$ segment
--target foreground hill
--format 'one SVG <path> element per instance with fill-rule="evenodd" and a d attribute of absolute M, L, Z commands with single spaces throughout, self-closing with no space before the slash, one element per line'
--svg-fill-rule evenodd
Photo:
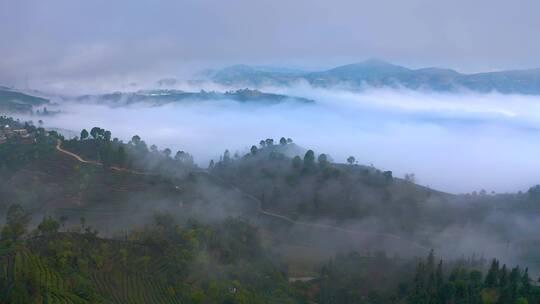
<path fill-rule="evenodd" d="M 528 268 L 513 266 L 519 264 L 529 266 L 531 275 L 538 273 L 540 248 L 535 224 L 540 213 L 540 186 L 532 187 L 528 193 L 489 195 L 485 193 L 463 196 L 451 195 L 416 185 L 410 177 L 405 180 L 394 177 L 392 172 L 357 164 L 352 156 L 345 165 L 334 163 L 329 156 L 299 147 L 289 138 L 262 140 L 244 156 L 233 156 L 227 151 L 207 169 L 199 168 L 187 152 L 150 147 L 136 134 L 128 143 L 112 138 L 111 132 L 98 127 L 81 131 L 81 138 L 66 140 L 56 133 L 2 116 L 0 123 L 26 129 L 28 136 L 23 138 L 15 133 L 0 145 L 0 211 L 5 219 L 0 235 L 0 303 L 390 303 L 538 303 L 540 292 L 531 279 Z M 430 248 L 435 248 L 446 260 L 438 262 Z M 504 262 L 491 258 L 500 255 Z"/>
<path fill-rule="evenodd" d="M 540 94 L 540 69 L 519 70 L 468 74 L 460 73 L 450 69 L 432 68 L 412 69 L 378 60 L 371 60 L 342 66 L 323 71 L 311 72 L 291 72 L 283 71 L 275 72 L 243 65 L 232 66 L 224 69 L 206 73 L 207 79 L 220 84 L 234 86 L 264 87 L 269 85 L 278 86 L 289 86 L 303 81 L 318 87 L 332 87 L 337 86 L 355 89 L 361 89 L 367 86 L 374 87 L 386 87 L 397 88 L 402 87 L 415 90 L 427 90 L 445 92 L 452 92 L 469 91 L 486 93 L 495 91 L 506 94 L 527 94 L 536 95 Z"/>

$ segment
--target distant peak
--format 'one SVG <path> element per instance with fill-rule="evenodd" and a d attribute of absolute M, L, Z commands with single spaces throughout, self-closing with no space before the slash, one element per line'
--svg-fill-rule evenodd
<path fill-rule="evenodd" d="M 254 70 L 254 68 L 248 65 L 242 64 L 235 64 L 237 65 L 232 65 L 225 68 L 223 69 L 226 70 L 243 71 L 250 71 Z"/>
<path fill-rule="evenodd" d="M 380 73 L 378 72 L 387 73 L 394 73 L 407 72 L 410 70 L 401 66 L 392 64 L 382 60 L 376 59 L 369 59 L 361 62 L 345 65 L 328 70 L 334 72 L 338 72 L 355 73 L 359 72 Z"/>
<path fill-rule="evenodd" d="M 432 74 L 449 75 L 459 75 L 460 73 L 454 70 L 445 68 L 429 67 L 425 68 L 421 68 L 414 71 L 419 72 Z"/>
<path fill-rule="evenodd" d="M 357 63 L 358 65 L 371 66 L 397 66 L 386 61 L 375 58 L 371 58 L 364 61 Z"/>

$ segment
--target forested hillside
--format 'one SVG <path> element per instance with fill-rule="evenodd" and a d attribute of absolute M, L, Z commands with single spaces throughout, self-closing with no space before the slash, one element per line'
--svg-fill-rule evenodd
<path fill-rule="evenodd" d="M 540 293 L 536 284 L 539 247 L 530 224 L 539 210 L 539 186 L 532 187 L 527 193 L 453 195 L 416 185 L 412 174 L 403 179 L 393 176 L 392 172 L 362 165 L 352 156 L 343 164 L 334 163 L 329 155 L 300 147 L 290 138 L 262 140 L 244 155 L 232 155 L 228 150 L 205 169 L 195 165 L 192 154 L 149 145 L 136 134 L 127 143 L 115 138 L 111 132 L 99 127 L 81 131 L 79 137 L 67 140 L 57 133 L 3 116 L 0 122 L 7 139 L 0 146 L 0 210 L 5 219 L 0 238 L 0 258 L 3 271 L 0 280 L 0 303 L 538 303 Z M 463 247 L 464 232 L 484 246 Z M 522 227 L 507 229 L 518 220 Z M 495 220 L 505 225 L 492 226 Z"/>

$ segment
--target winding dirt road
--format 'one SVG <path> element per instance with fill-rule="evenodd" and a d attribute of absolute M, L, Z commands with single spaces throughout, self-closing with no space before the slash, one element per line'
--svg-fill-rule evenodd
<path fill-rule="evenodd" d="M 102 166 L 102 163 L 96 161 L 92 161 L 84 160 L 83 158 L 76 154 L 63 149 L 61 146 L 62 142 L 59 138 L 57 141 L 56 149 L 60 152 L 70 156 L 82 163 L 98 165 Z"/>
<path fill-rule="evenodd" d="M 256 197 L 243 191 L 234 185 L 231 184 L 216 176 L 212 175 L 212 177 L 219 179 L 223 183 L 227 185 L 242 196 L 243 196 L 257 203 L 258 207 L 258 213 L 285 221 L 295 225 L 326 230 L 332 230 L 346 233 L 352 235 L 365 236 L 363 237 L 372 238 L 374 237 L 379 238 L 392 239 L 400 242 L 407 243 L 422 251 L 428 251 L 432 249 L 411 240 L 403 238 L 397 235 L 386 233 L 370 232 L 366 232 L 344 228 L 332 225 L 313 223 L 298 221 L 290 218 L 286 216 L 268 211 L 262 208 L 262 202 Z"/>
<path fill-rule="evenodd" d="M 56 149 L 60 152 L 74 158 L 78 161 L 82 163 L 102 166 L 104 165 L 100 162 L 91 160 L 86 160 L 76 154 L 66 150 L 61 147 L 62 142 L 61 140 L 57 140 L 57 142 Z M 114 166 L 110 166 L 109 169 L 117 171 L 140 175 L 152 175 L 149 173 L 147 173 L 133 170 L 125 168 Z"/>

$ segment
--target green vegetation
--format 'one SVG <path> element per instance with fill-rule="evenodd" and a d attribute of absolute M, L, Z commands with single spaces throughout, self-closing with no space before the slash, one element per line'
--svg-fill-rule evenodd
<path fill-rule="evenodd" d="M 442 260 L 436 262 L 433 250 L 426 259 L 389 258 L 382 253 L 367 256 L 354 253 L 338 256 L 323 264 L 314 279 L 289 283 L 285 264 L 263 247 L 256 228 L 244 220 L 230 218 L 219 223 L 205 225 L 192 221 L 180 226 L 169 214 L 156 214 L 152 224 L 132 231 L 122 239 L 110 239 L 100 238 L 81 222 L 82 232 L 59 231 L 60 222 L 46 216 L 34 231 L 26 233 L 28 214 L 17 205 L 12 205 L 8 214 L 7 223 L 2 230 L 0 259 L 3 270 L 0 279 L 0 302 L 5 303 L 286 303 L 530 303 L 537 303 L 540 298 L 540 289 L 532 283 L 527 269 L 500 267 L 499 261 L 493 260 L 484 276 L 485 260 L 475 258 L 458 260 L 445 264 Z"/>
<path fill-rule="evenodd" d="M 0 280 L 0 303 L 56 303 L 61 300 L 70 303 L 275 303 L 289 303 L 294 296 L 288 286 L 283 267 L 262 250 L 255 228 L 245 221 L 231 218 L 212 226 L 204 225 L 193 222 L 185 226 L 179 226 L 169 215 L 157 214 L 152 225 L 131 232 L 126 239 L 101 239 L 88 229 L 84 232 L 58 232 L 59 222 L 49 217 L 44 218 L 38 228 L 23 239 L 19 233 L 14 239 L 6 231 L 28 224 L 20 217 L 10 217 L 2 233 L 2 261 L 3 271 Z M 17 205 L 9 209 L 21 210 Z"/>
<path fill-rule="evenodd" d="M 32 107 L 37 106 L 43 105 L 49 103 L 49 100 L 42 98 L 34 96 L 29 95 L 15 91 L 0 88 L 0 112 L 9 113 L 9 112 L 16 113 L 26 113 L 24 114 L 32 113 Z"/>
<path fill-rule="evenodd" d="M 80 138 L 76 138 L 64 141 L 63 147 L 68 150 L 81 156 L 85 159 L 100 162 L 105 166 L 109 167 L 113 166 L 148 172 L 159 172 L 163 174 L 175 175 L 178 171 L 184 171 L 195 167 L 192 156 L 188 153 L 184 151 L 178 151 L 172 158 L 170 149 L 166 148 L 161 151 L 158 150 L 157 146 L 153 145 L 148 148 L 147 144 L 137 135 L 133 136 L 130 142 L 124 143 L 116 138 L 112 138 L 112 132 L 98 127 L 93 127 L 89 132 L 85 129 L 81 131 Z"/>
<path fill-rule="evenodd" d="M 147 103 L 158 105 L 183 102 L 184 103 L 204 101 L 234 101 L 242 103 L 249 103 L 266 104 L 270 105 L 288 102 L 292 103 L 309 104 L 315 101 L 305 98 L 269 93 L 262 92 L 258 90 L 240 89 L 241 90 L 229 91 L 223 93 L 214 91 L 187 92 L 178 90 L 159 90 L 141 91 L 130 93 L 126 93 L 118 92 L 96 96 L 88 95 L 82 96 L 77 99 L 80 101 L 90 101 L 97 99 L 113 105 L 124 104 Z"/>
<path fill-rule="evenodd" d="M 415 184 L 414 174 L 407 174 L 403 180 L 393 176 L 392 172 L 358 164 L 354 156 L 349 157 L 346 164 L 335 164 L 330 155 L 300 148 L 290 138 L 264 139 L 241 155 L 228 150 L 205 171 L 194 165 L 192 156 L 185 152 L 149 146 L 136 134 L 127 144 L 113 137 L 110 131 L 97 127 L 81 131 L 79 138 L 67 140 L 55 132 L 1 116 L 0 125 L 10 125 L 9 136 L 0 145 L 0 212 L 5 216 L 0 235 L 0 303 L 539 303 L 540 292 L 531 276 L 537 275 L 539 248 L 535 239 L 528 239 L 527 223 L 540 212 L 540 186 L 531 187 L 526 193 L 504 194 L 473 193 L 459 196 L 438 192 Z M 457 258 L 444 252 L 444 245 L 453 246 L 462 236 L 449 235 L 456 226 L 471 234 L 489 228 L 490 246 L 481 257 Z M 485 262 L 500 253 L 498 244 L 519 249 L 515 255 Z M 436 261 L 433 250 L 425 260 L 417 257 L 427 255 L 430 247 L 450 258 Z M 532 269 L 503 265 L 502 261 L 516 261 Z M 521 227 L 509 229 L 515 218 Z M 440 235 L 447 237 L 441 247 Z"/>

